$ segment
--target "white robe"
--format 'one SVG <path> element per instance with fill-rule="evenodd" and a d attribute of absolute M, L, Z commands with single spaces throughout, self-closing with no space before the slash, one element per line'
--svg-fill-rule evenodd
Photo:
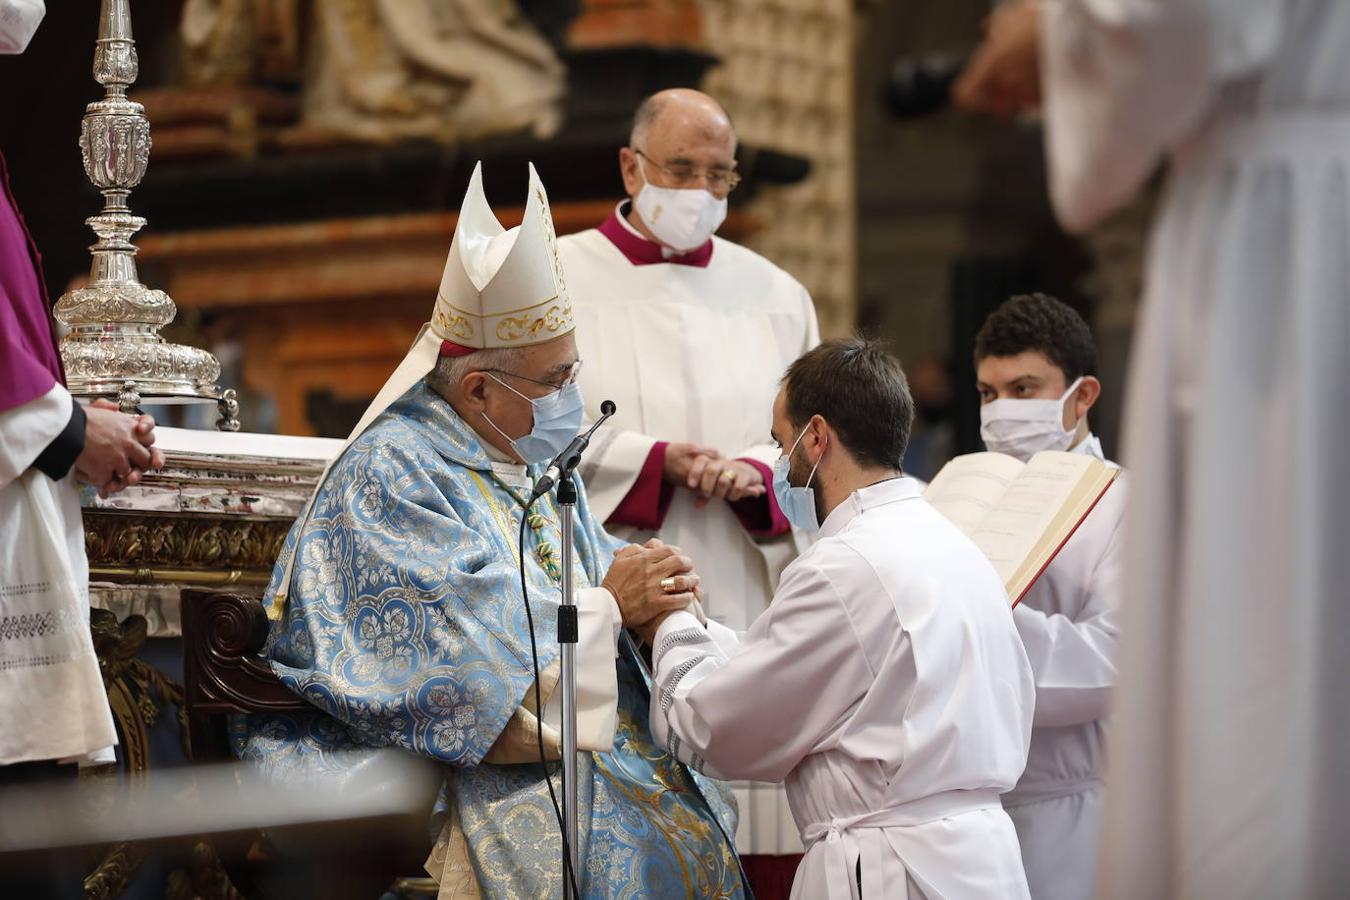
<path fill-rule="evenodd" d="M 1053 200 L 1066 225 L 1085 227 L 1128 197 L 1163 155 L 1174 162 L 1154 231 L 1128 392 L 1125 462 L 1132 474 L 1124 570 L 1118 686 L 1113 715 L 1100 886 L 1102 897 L 1262 898 L 1340 896 L 1350 879 L 1342 822 L 1350 797 L 1350 606 L 1344 581 L 1350 483 L 1343 460 L 1350 432 L 1350 3 L 1334 0 L 1067 0 L 1049 8 L 1044 23 L 1045 114 Z"/>
<path fill-rule="evenodd" d="M 751 458 L 769 466 L 780 453 L 770 440 L 772 405 L 787 365 L 820 341 L 815 311 L 806 289 L 781 269 L 746 248 L 717 238 L 707 267 L 662 263 L 635 266 L 604 234 L 594 229 L 558 239 L 577 324 L 576 338 L 583 363 L 579 378 L 590 419 L 598 418 L 601 401 L 615 400 L 618 412 L 592 443 L 581 468 L 594 514 L 607 520 L 631 489 L 656 441 L 683 441 L 711 445 L 726 456 Z M 683 549 L 697 562 L 709 618 L 741 631 L 766 608 L 783 567 L 795 556 L 799 545 L 793 535 L 767 540 L 752 539 L 725 502 L 695 509 L 693 492 L 677 488 L 658 537 Z M 735 786 L 741 817 L 736 846 L 743 853 L 792 853 L 801 851 L 782 790 L 741 784 Z M 654 535 L 628 527 L 609 527 L 615 535 L 639 542 Z"/>
<path fill-rule="evenodd" d="M 711 622 L 706 632 L 688 612 L 672 615 L 659 627 L 654 646 L 653 735 L 673 752 L 708 774 L 774 780 L 785 778 L 793 812 L 808 848 L 793 887 L 793 898 L 857 898 L 855 872 L 860 860 L 863 896 L 946 898 L 1015 898 L 1028 896 L 1016 835 L 998 797 L 1014 785 L 1026 762 L 1034 700 L 1033 676 L 1000 580 L 980 550 L 923 499 L 916 481 L 901 477 L 856 491 L 825 519 L 817 542 L 786 570 L 772 605 L 742 637 Z"/>
<path fill-rule="evenodd" d="M 1037 900 L 1088 900 L 1093 893 L 1103 798 L 1103 753 L 1110 696 L 1116 679 L 1115 654 L 1118 631 L 1118 583 L 1127 490 L 1123 476 L 1115 482 L 1012 613 L 1036 678 L 1036 704 L 1027 766 L 1013 791 L 1003 795 L 1003 803 L 1016 827 L 1030 893 Z M 1072 451 L 1103 459 L 1100 442 L 1091 434 Z"/>
<path fill-rule="evenodd" d="M 93 763 L 112 762 L 117 737 L 89 628 L 88 571 L 78 489 L 73 472 L 57 482 L 30 466 L 68 424 L 74 401 L 65 388 L 56 384 L 45 394 L 0 415 L 0 765 L 47 760 Z"/>

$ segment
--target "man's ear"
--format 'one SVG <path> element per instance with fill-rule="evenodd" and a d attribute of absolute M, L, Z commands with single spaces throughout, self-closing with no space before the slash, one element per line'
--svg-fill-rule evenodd
<path fill-rule="evenodd" d="M 814 414 L 807 424 L 807 429 L 811 432 L 814 439 L 814 446 L 818 448 L 814 462 L 818 461 L 833 438 L 830 427 L 821 414 Z"/>
<path fill-rule="evenodd" d="M 467 374 L 462 378 L 459 384 L 460 397 L 465 406 L 470 410 L 480 412 L 486 408 L 486 383 L 488 379 L 482 371 L 475 371 Z"/>
<path fill-rule="evenodd" d="M 626 194 L 631 197 L 636 196 L 642 185 L 642 180 L 637 168 L 640 162 L 635 152 L 628 147 L 624 147 L 619 150 L 619 159 L 621 176 L 624 183 Z"/>
<path fill-rule="evenodd" d="M 1073 407 L 1076 420 L 1082 420 L 1101 395 L 1101 384 L 1098 378 L 1089 375 L 1084 377 L 1075 394 Z"/>

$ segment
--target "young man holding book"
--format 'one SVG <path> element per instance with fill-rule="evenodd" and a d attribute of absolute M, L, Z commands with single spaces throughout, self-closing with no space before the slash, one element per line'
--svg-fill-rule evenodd
<path fill-rule="evenodd" d="M 1075 900 L 1092 896 L 1101 819 L 1104 727 L 1115 676 L 1116 625 L 1115 614 L 1125 486 L 1119 478 L 1101 497 L 1015 607 L 1013 616 L 1035 674 L 1036 700 L 1031 746 L 1025 773 L 1003 802 L 1016 827 L 1032 897 L 1036 900 Z M 1100 394 L 1095 347 L 1086 322 L 1071 308 L 1050 296 L 1039 294 L 1012 298 L 990 315 L 976 338 L 975 355 L 984 442 L 989 450 L 1027 461 L 1041 451 L 1065 451 L 1104 460 L 1100 444 L 1089 428 L 1087 414 Z"/>

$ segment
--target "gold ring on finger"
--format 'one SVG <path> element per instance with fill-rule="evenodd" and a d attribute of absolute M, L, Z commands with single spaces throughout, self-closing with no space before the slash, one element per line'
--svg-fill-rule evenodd
<path fill-rule="evenodd" d="M 676 591 L 677 580 L 673 575 L 662 579 L 660 583 L 662 590 L 666 593 L 672 593 Z"/>
<path fill-rule="evenodd" d="M 724 470 L 719 477 L 726 480 L 734 480 L 736 476 L 734 472 L 730 470 Z"/>

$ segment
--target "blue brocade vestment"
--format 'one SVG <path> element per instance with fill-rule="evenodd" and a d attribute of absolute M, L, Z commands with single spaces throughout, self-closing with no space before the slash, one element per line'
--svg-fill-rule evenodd
<path fill-rule="evenodd" d="M 318 708 L 312 714 L 249 716 L 235 727 L 240 756 L 275 774 L 345 765 L 346 751 L 396 746 L 444 764 L 448 802 L 463 830 L 478 883 L 487 897 L 561 897 L 560 835 L 539 763 L 502 765 L 481 762 L 534 683 L 518 564 L 519 492 L 498 480 L 480 442 L 447 402 L 421 382 L 390 407 L 341 457 L 313 499 L 312 515 L 293 526 L 267 592 L 274 621 L 266 653 L 283 683 Z M 579 754 L 582 892 L 585 897 L 744 897 L 737 861 L 717 825 L 734 835 L 737 817 L 727 789 L 688 770 L 654 744 L 648 726 L 648 682 L 626 641 L 620 641 L 618 725 L 611 752 Z M 551 496 L 535 503 L 526 535 L 526 569 L 541 671 L 557 657 L 559 514 Z M 617 543 L 591 516 L 583 490 L 577 508 L 575 584 L 599 586 Z M 279 579 L 292 552 L 298 554 L 288 599 L 275 603 Z"/>

